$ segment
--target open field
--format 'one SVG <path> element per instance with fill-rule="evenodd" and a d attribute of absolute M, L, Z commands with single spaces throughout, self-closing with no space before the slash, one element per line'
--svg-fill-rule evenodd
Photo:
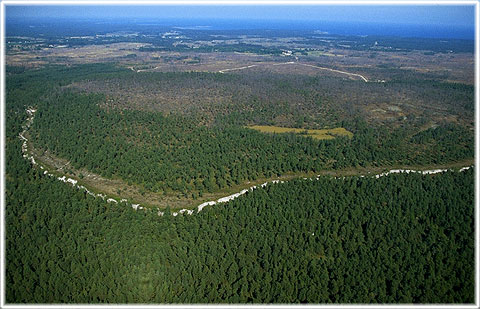
<path fill-rule="evenodd" d="M 294 133 L 309 136 L 315 139 L 322 140 L 333 139 L 337 136 L 342 136 L 353 137 L 353 133 L 348 131 L 344 128 L 322 129 L 309 129 L 291 128 L 272 126 L 248 126 L 248 128 L 256 130 L 261 132 L 268 133 Z"/>

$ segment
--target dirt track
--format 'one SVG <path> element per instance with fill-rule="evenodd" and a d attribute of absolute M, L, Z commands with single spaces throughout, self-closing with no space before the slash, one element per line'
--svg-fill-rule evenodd
<path fill-rule="evenodd" d="M 318 69 L 330 71 L 336 73 L 345 74 L 349 76 L 352 76 L 361 78 L 364 82 L 368 82 L 368 79 L 362 75 L 354 73 L 351 73 L 334 69 L 323 67 L 321 67 L 309 64 L 301 63 L 292 61 L 290 62 L 271 64 L 274 66 L 282 65 L 291 64 L 301 65 Z M 219 70 L 218 73 L 224 73 L 228 71 L 241 70 L 250 68 L 258 66 L 259 65 L 251 65 L 242 67 L 234 68 L 230 68 Z M 270 64 L 266 64 L 264 65 L 268 65 Z"/>

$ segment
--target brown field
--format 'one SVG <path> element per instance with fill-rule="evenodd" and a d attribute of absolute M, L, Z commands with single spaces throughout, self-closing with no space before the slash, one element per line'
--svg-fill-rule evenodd
<path fill-rule="evenodd" d="M 313 137 L 312 138 L 320 140 L 333 139 L 337 136 L 342 136 L 353 137 L 353 133 L 350 132 L 344 128 L 322 129 L 309 129 L 291 128 L 272 126 L 248 126 L 248 128 L 256 130 L 261 132 L 268 133 L 294 133 L 309 136 Z"/>
<path fill-rule="evenodd" d="M 290 57 L 233 52 L 195 52 L 194 48 L 190 52 L 146 51 L 138 51 L 140 47 L 150 45 L 145 43 L 115 43 L 104 45 L 88 45 L 74 48 L 66 47 L 59 47 L 24 50 L 9 50 L 6 55 L 6 64 L 11 65 L 33 67 L 43 66 L 50 63 L 59 64 L 69 64 L 114 61 L 125 67 L 149 71 L 167 72 L 180 71 L 190 71 L 217 72 L 221 70 L 258 64 L 258 66 L 244 71 L 267 69 L 279 73 L 289 74 L 289 73 L 310 75 L 319 73 L 316 69 L 296 66 L 272 66 L 276 63 L 294 61 L 360 74 L 373 81 L 380 80 L 390 80 L 395 77 L 386 67 L 404 71 L 407 74 L 432 74 L 435 78 L 451 82 L 458 82 L 473 85 L 474 81 L 474 57 L 467 53 L 436 53 L 432 55 L 427 55 L 422 51 L 400 52 L 366 51 L 332 48 L 325 48 L 321 51 L 310 51 L 307 56 L 296 53 L 294 57 Z M 242 43 L 261 42 L 261 38 L 244 38 Z M 322 70 L 321 74 L 331 75 L 335 73 Z M 136 58 L 126 58 L 126 55 L 136 54 Z M 294 48 L 300 46 L 295 43 L 289 43 Z M 272 42 L 263 46 L 276 46 Z M 190 61 L 195 57 L 199 60 L 195 62 Z M 242 73 L 242 69 L 231 72 Z"/>

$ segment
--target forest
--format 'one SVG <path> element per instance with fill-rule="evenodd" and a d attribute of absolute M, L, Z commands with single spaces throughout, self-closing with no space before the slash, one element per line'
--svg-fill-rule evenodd
<path fill-rule="evenodd" d="M 149 208 L 143 211 L 108 203 L 46 176 L 22 156 L 20 133 L 26 119 L 25 108 L 33 106 L 38 110 L 28 136 L 36 150 L 50 152 L 69 161 L 73 167 L 86 169 L 108 178 L 119 178 L 152 192 L 187 196 L 194 201 L 206 192 L 214 192 L 264 177 L 275 177 L 288 173 L 308 173 L 360 168 L 448 164 L 472 160 L 474 156 L 473 117 L 459 117 L 472 111 L 473 87 L 436 81 L 399 79 L 385 84 L 366 85 L 380 96 L 382 87 L 430 102 L 450 117 L 440 118 L 433 126 L 420 119 L 395 124 L 373 121 L 357 110 L 324 120 L 321 116 L 335 109 L 337 97 L 342 107 L 341 86 L 315 104 L 315 85 L 331 84 L 342 79 L 280 76 L 274 75 L 262 85 L 275 85 L 279 92 L 290 92 L 297 107 L 278 104 L 278 119 L 272 119 L 268 95 L 256 97 L 239 93 L 237 110 L 229 110 L 230 103 L 213 104 L 199 103 L 200 112 L 187 112 L 195 98 L 188 97 L 184 113 L 122 104 L 110 88 L 92 89 L 89 83 L 127 85 L 139 84 L 138 88 L 163 87 L 173 80 L 202 87 L 208 80 L 229 86 L 240 81 L 247 86 L 258 80 L 248 75 L 208 73 L 137 73 L 113 64 L 91 64 L 71 66 L 47 66 L 40 69 L 6 68 L 6 188 L 5 197 L 6 303 L 469 303 L 474 302 L 474 169 L 432 175 L 400 174 L 377 178 L 352 176 L 341 178 L 322 176 L 317 180 L 299 179 L 255 189 L 228 203 L 208 207 L 194 215 L 172 216 L 170 206 L 161 217 Z M 248 125 L 278 125 L 285 114 L 292 114 L 292 127 L 316 128 L 343 127 L 354 134 L 350 137 L 319 140 L 299 134 L 268 134 L 249 129 Z M 344 81 L 340 84 L 355 89 L 365 86 L 361 81 Z M 308 107 L 317 105 L 316 112 L 307 117 Z M 436 88 L 437 92 L 419 91 L 422 87 Z M 311 83 L 301 87 L 306 79 Z"/>
<path fill-rule="evenodd" d="M 110 204 L 87 195 L 53 179 L 44 177 L 19 155 L 20 141 L 9 139 L 7 148 L 6 224 L 6 299 L 8 303 L 472 303 L 474 299 L 474 178 L 472 170 L 434 175 L 399 174 L 377 179 L 353 177 L 342 179 L 323 177 L 318 180 L 298 180 L 288 183 L 271 185 L 251 192 L 231 202 L 206 209 L 193 216 L 160 216 Z"/>

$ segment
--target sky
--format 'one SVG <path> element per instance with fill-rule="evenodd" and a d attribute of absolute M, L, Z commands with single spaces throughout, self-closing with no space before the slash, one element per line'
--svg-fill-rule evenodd
<path fill-rule="evenodd" d="M 67 5 L 59 6 L 40 6 L 24 5 L 20 6 L 6 5 L 6 19 L 52 18 L 56 17 L 71 18 L 147 18 L 151 19 L 174 18 L 192 18 L 213 19 L 217 18 L 237 20 L 242 19 L 283 20 L 309 21 L 316 20 L 344 22 L 368 22 L 397 24 L 415 24 L 453 26 L 468 26 L 473 27 L 475 21 L 473 5 L 454 6 L 450 5 L 430 5 L 426 6 L 410 5 L 386 5 L 380 6 L 366 5 L 354 6 L 350 5 L 336 6 L 319 5 L 311 6 L 274 5 L 264 6 L 256 5 L 234 6 L 230 5 L 218 6 L 158 6 L 112 6 L 71 6 Z"/>

